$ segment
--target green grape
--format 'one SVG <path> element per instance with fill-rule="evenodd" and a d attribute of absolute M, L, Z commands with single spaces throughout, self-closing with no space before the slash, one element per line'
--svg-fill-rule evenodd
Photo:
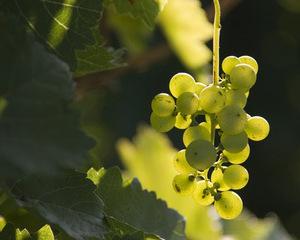
<path fill-rule="evenodd" d="M 177 98 L 178 97 L 183 93 L 186 92 L 195 92 L 196 90 L 196 83 L 193 77 L 190 75 L 186 73 L 178 73 L 172 77 L 169 83 L 169 88 L 172 95 Z"/>
<path fill-rule="evenodd" d="M 161 94 L 156 95 L 152 101 L 151 105 L 153 112 L 157 115 L 161 117 L 169 116 L 174 112 L 175 106 L 175 102 L 173 98 L 168 94 L 164 93 L 159 93 Z"/>
<path fill-rule="evenodd" d="M 211 126 L 210 122 L 202 122 L 198 125 L 204 127 L 208 130 L 209 134 L 211 131 Z"/>
<path fill-rule="evenodd" d="M 225 99 L 226 101 L 225 93 L 223 89 L 217 86 L 213 85 L 209 85 L 201 91 L 199 98 L 200 100 L 200 107 L 204 110 L 209 113 L 216 113 L 223 109 L 223 108 L 225 105 Z"/>
<path fill-rule="evenodd" d="M 246 94 L 243 91 L 239 90 L 235 90 L 231 89 L 226 92 L 226 106 L 231 105 L 237 105 L 242 108 L 244 108 L 246 106 L 247 100 Z"/>
<path fill-rule="evenodd" d="M 245 130 L 249 138 L 250 139 L 254 141 L 260 141 L 264 139 L 268 136 L 270 129 L 269 123 L 264 118 L 259 116 L 254 116 L 256 117 L 252 117 L 248 118 L 245 128 Z"/>
<path fill-rule="evenodd" d="M 206 87 L 208 86 L 200 82 L 196 82 L 196 89 L 195 93 L 199 96 L 200 96 L 201 91 Z"/>
<path fill-rule="evenodd" d="M 259 69 L 257 61 L 253 58 L 249 56 L 242 56 L 240 57 L 239 58 L 240 62 L 246 64 L 251 65 L 249 66 L 253 67 L 254 70 L 257 75 L 258 71 L 258 67 Z"/>
<path fill-rule="evenodd" d="M 195 93 L 189 92 L 183 92 L 178 98 L 176 102 L 177 107 L 178 111 L 186 115 L 194 114 L 198 109 L 199 103 L 199 98 Z"/>
<path fill-rule="evenodd" d="M 222 169 L 218 168 L 215 168 L 212 173 L 211 178 L 212 183 L 216 184 L 216 182 L 219 186 L 218 189 L 220 191 L 226 191 L 230 189 L 225 183 L 223 178 L 223 174 Z"/>
<path fill-rule="evenodd" d="M 183 195 L 187 195 L 192 194 L 194 190 L 196 185 L 195 182 L 195 178 L 193 175 L 189 174 L 178 174 L 180 175 L 176 175 L 173 180 L 173 187 L 176 192 L 181 194 Z"/>
<path fill-rule="evenodd" d="M 215 162 L 216 158 L 216 151 L 212 143 L 208 141 L 202 140 L 196 140 L 189 145 L 186 150 L 186 158 L 188 163 L 194 168 L 200 170 L 204 170 L 208 168 Z"/>
<path fill-rule="evenodd" d="M 244 131 L 236 135 L 231 135 L 224 133 L 222 135 L 220 140 L 225 150 L 232 153 L 237 153 L 241 151 L 246 147 L 248 143 L 248 139 L 247 135 Z"/>
<path fill-rule="evenodd" d="M 232 70 L 230 75 L 231 87 L 234 89 L 239 89 L 245 92 L 246 92 L 255 84 L 256 80 L 256 74 L 254 70 L 250 65 L 246 64 L 237 64 Z"/>
<path fill-rule="evenodd" d="M 196 171 L 196 170 L 189 165 L 186 159 L 185 154 L 186 150 L 182 150 L 177 153 L 175 158 L 174 161 L 174 166 L 177 172 L 180 173 L 192 173 Z"/>
<path fill-rule="evenodd" d="M 235 164 L 240 164 L 245 162 L 248 158 L 250 154 L 250 147 L 248 143 L 247 146 L 241 151 L 236 153 L 232 153 L 225 150 L 223 151 L 223 155 L 227 158 L 230 163 Z"/>
<path fill-rule="evenodd" d="M 180 113 L 178 113 L 176 117 L 175 127 L 179 129 L 185 129 L 189 127 L 192 122 L 191 115 L 183 115 Z"/>
<path fill-rule="evenodd" d="M 240 58 L 238 58 L 234 56 L 229 56 L 225 58 L 222 63 L 222 68 L 224 72 L 225 73 L 229 75 L 230 75 L 231 72 L 233 68 L 237 65 L 241 63 L 239 59 Z"/>
<path fill-rule="evenodd" d="M 243 207 L 243 203 L 239 195 L 232 191 L 228 191 L 220 193 L 220 199 L 216 200 L 214 204 L 216 210 L 220 217 L 224 219 L 233 219 L 239 216 L 242 211 Z"/>
<path fill-rule="evenodd" d="M 187 128 L 184 132 L 183 137 L 183 142 L 186 147 L 190 144 L 196 140 L 203 140 L 210 141 L 210 133 L 207 129 L 206 127 L 199 125 L 197 126 L 195 126 Z"/>
<path fill-rule="evenodd" d="M 214 187 L 213 186 L 213 184 L 209 181 L 202 180 L 198 182 L 197 182 L 193 193 L 193 197 L 196 202 L 203 206 L 208 206 L 214 202 L 214 197 L 211 195 L 209 187 L 210 188 Z"/>
<path fill-rule="evenodd" d="M 150 122 L 152 127 L 158 131 L 161 132 L 167 132 L 171 130 L 175 125 L 176 117 L 172 115 L 170 116 L 164 117 L 160 117 L 158 116 L 154 113 L 152 113 L 150 117 Z"/>
<path fill-rule="evenodd" d="M 245 111 L 243 109 L 236 105 L 229 105 L 224 108 L 221 112 L 217 113 L 217 119 L 221 129 L 222 130 L 227 134 L 235 135 L 240 133 L 244 131 L 247 120 L 247 116 Z"/>
<path fill-rule="evenodd" d="M 224 175 L 223 177 L 224 181 L 228 187 L 229 186 L 232 189 L 236 190 L 241 189 L 247 185 L 249 179 L 249 175 L 247 169 L 240 165 L 231 165 L 224 171 Z"/>

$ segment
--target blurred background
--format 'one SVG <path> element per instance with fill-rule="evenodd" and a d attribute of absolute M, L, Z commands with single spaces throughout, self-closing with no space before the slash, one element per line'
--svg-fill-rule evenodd
<path fill-rule="evenodd" d="M 239 192 L 247 209 L 260 218 L 268 216 L 272 213 L 276 214 L 287 231 L 296 238 L 300 238 L 300 142 L 299 138 L 300 106 L 300 0 L 225 0 L 220 2 L 223 8 L 221 42 L 221 60 L 229 55 L 250 55 L 258 61 L 260 69 L 257 83 L 251 92 L 246 110 L 252 115 L 260 115 L 266 118 L 271 126 L 271 132 L 268 138 L 264 141 L 251 145 L 251 156 L 245 165 L 249 171 L 251 180 L 246 188 Z M 128 66 L 124 68 L 90 76 L 83 79 L 78 79 L 78 99 L 83 111 L 82 121 L 88 126 L 86 130 L 92 135 L 96 135 L 99 139 L 98 145 L 91 151 L 91 160 L 94 167 L 118 165 L 125 169 L 124 159 L 129 158 L 123 145 L 135 138 L 133 145 L 138 145 L 149 122 L 151 99 L 156 93 L 168 91 L 168 83 L 171 76 L 180 71 L 190 72 L 200 81 L 208 81 L 211 69 L 211 54 L 205 45 L 211 49 L 211 24 L 200 19 L 205 18 L 211 22 L 213 18 L 212 0 L 199 1 L 205 11 L 200 18 L 195 17 L 193 21 L 200 20 L 204 22 L 196 26 L 201 28 L 196 30 L 204 37 L 199 42 L 202 46 L 202 52 L 195 52 L 190 56 L 184 56 L 185 48 L 189 48 L 188 39 L 181 39 L 187 44 L 181 49 L 167 38 L 174 33 L 165 29 L 166 21 L 163 15 L 153 33 L 124 17 L 118 18 L 109 12 L 104 16 L 106 21 L 100 26 L 110 44 L 117 47 L 123 45 L 127 46 Z M 174 130 L 168 136 L 175 148 L 182 149 L 181 132 Z M 178 15 L 192 15 L 188 8 L 178 9 Z M 126 30 L 118 28 L 120 21 L 129 23 Z M 160 171 L 168 171 L 163 169 L 151 172 L 153 176 L 159 178 Z M 196 65 L 192 60 L 200 58 Z M 138 130 L 139 126 L 144 126 L 142 130 Z M 269 239 L 285 239 L 273 237 Z"/>

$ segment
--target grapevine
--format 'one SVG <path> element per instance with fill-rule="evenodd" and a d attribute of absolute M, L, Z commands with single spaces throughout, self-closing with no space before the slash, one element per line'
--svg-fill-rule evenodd
<path fill-rule="evenodd" d="M 219 69 L 219 47 L 221 27 L 220 23 L 221 11 L 218 0 L 214 0 L 215 10 L 213 56 L 213 81 L 208 85 L 198 82 L 188 73 L 178 73 L 173 76 L 169 83 L 170 94 L 166 93 L 161 93 L 155 96 L 151 103 L 152 111 L 150 122 L 153 128 L 160 132 L 168 132 L 175 127 L 183 131 L 183 143 L 186 148 L 179 151 L 176 156 L 174 162 L 175 169 L 178 173 L 173 180 L 173 187 L 176 192 L 183 195 L 191 195 L 198 204 L 205 206 L 213 205 L 222 219 L 233 219 L 240 215 L 244 206 L 242 200 L 235 190 L 240 190 L 246 186 L 249 180 L 249 174 L 246 168 L 241 165 L 249 158 L 250 151 L 249 140 L 260 141 L 268 136 L 270 129 L 268 122 L 261 116 L 250 116 L 244 109 L 248 100 L 249 92 L 257 81 L 258 65 L 255 59 L 249 56 L 227 56 L 222 63 L 222 69 L 224 73 L 220 78 Z M 204 121 L 198 121 L 200 115 Z"/>

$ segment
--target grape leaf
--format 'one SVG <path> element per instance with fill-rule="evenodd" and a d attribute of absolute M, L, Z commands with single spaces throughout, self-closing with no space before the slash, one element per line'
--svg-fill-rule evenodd
<path fill-rule="evenodd" d="M 173 240 L 185 239 L 182 231 L 184 227 L 184 221 L 182 217 L 173 210 L 167 208 L 166 203 L 160 200 L 157 200 L 155 193 L 140 189 L 142 187 L 136 179 L 129 183 L 123 183 L 123 182 L 120 172 L 116 167 L 103 172 L 103 170 L 98 174 L 99 182 L 96 193 L 104 201 L 104 211 L 106 215 L 111 216 L 119 221 L 130 225 L 139 230 L 149 234 L 154 234 L 164 239 Z"/>
<path fill-rule="evenodd" d="M 61 61 L 54 55 L 47 52 L 39 43 L 35 42 L 31 36 L 20 30 L 21 26 L 4 15 L 0 15 L 0 35 L 5 37 L 0 39 L 0 46 L 6 46 L 0 48 L 0 70 L 3 75 L 0 82 L 1 92 L 6 95 L 7 105 L 0 119 L 0 173 L 2 178 L 11 177 L 19 177 L 25 174 L 38 173 L 42 175 L 55 174 L 67 168 L 78 168 L 82 167 L 88 151 L 93 146 L 93 141 L 82 133 L 80 127 L 79 116 L 77 112 L 69 106 L 73 98 L 74 86 L 71 73 L 67 65 Z"/>
<path fill-rule="evenodd" d="M 12 193 L 18 201 L 19 205 L 26 208 L 31 211 L 35 211 L 48 222 L 56 225 L 70 236 L 79 240 L 86 240 L 91 238 L 98 239 L 103 239 L 106 229 L 103 220 L 103 203 L 100 198 L 94 194 L 95 186 L 91 181 L 87 179 L 85 174 L 77 173 L 71 173 L 73 174 L 60 175 L 53 178 L 34 175 L 25 178 L 14 185 L 12 189 Z"/>
<path fill-rule="evenodd" d="M 185 231 L 188 239 L 206 240 L 207 239 L 218 239 L 220 236 L 220 228 L 216 227 L 218 223 L 214 221 L 209 212 L 208 208 L 202 207 L 198 204 L 190 197 L 178 195 L 172 188 L 172 181 L 175 175 L 177 174 L 174 168 L 173 161 L 176 151 L 166 137 L 152 129 L 145 127 L 141 127 L 132 143 L 126 139 L 120 140 L 117 146 L 121 159 L 127 168 L 131 177 L 136 177 L 140 180 L 143 187 L 144 188 L 150 191 L 155 191 L 158 197 L 166 201 L 169 207 L 173 208 L 186 218 L 186 229 Z"/>
<path fill-rule="evenodd" d="M 120 67 L 121 56 L 120 51 L 115 51 L 111 48 L 105 48 L 105 42 L 99 33 L 99 22 L 103 13 L 102 0 L 83 0 L 79 1 L 75 0 L 30 0 L 24 1 L 20 0 L 16 0 L 10 3 L 10 8 L 22 18 L 28 25 L 38 38 L 54 51 L 56 55 L 69 64 L 72 71 L 79 75 Z M 97 57 L 91 58 L 90 54 L 97 52 Z M 97 61 L 101 58 L 101 62 Z"/>
<path fill-rule="evenodd" d="M 212 56 L 211 52 L 204 43 L 212 38 L 213 29 L 212 24 L 208 22 L 205 12 L 200 6 L 200 1 L 192 0 L 169 0 L 165 5 L 162 11 L 159 15 L 158 21 L 163 30 L 170 45 L 183 63 L 189 68 L 193 70 L 200 68 L 209 63 Z M 161 4 L 163 4 L 161 0 Z"/>
<path fill-rule="evenodd" d="M 112 4 L 116 7 L 115 8 L 119 14 L 127 15 L 142 21 L 145 25 L 147 27 L 150 29 L 154 28 L 156 18 L 159 12 L 159 8 L 158 3 L 154 0 L 106 0 L 106 5 Z"/>

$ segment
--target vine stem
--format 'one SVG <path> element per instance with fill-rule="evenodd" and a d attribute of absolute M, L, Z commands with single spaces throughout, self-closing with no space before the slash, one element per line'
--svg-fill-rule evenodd
<path fill-rule="evenodd" d="M 213 45 L 213 81 L 214 85 L 217 85 L 219 81 L 219 55 L 220 41 L 221 21 L 221 10 L 219 2 L 219 0 L 214 0 L 215 13 L 214 22 L 214 26 Z"/>
<path fill-rule="evenodd" d="M 213 84 L 216 85 L 219 83 L 219 57 L 220 41 L 221 21 L 221 10 L 219 2 L 219 0 L 214 0 L 215 13 L 214 20 L 214 25 L 213 44 Z M 215 129 L 216 125 L 214 115 L 210 115 L 211 129 L 211 140 L 214 145 L 215 135 Z"/>

